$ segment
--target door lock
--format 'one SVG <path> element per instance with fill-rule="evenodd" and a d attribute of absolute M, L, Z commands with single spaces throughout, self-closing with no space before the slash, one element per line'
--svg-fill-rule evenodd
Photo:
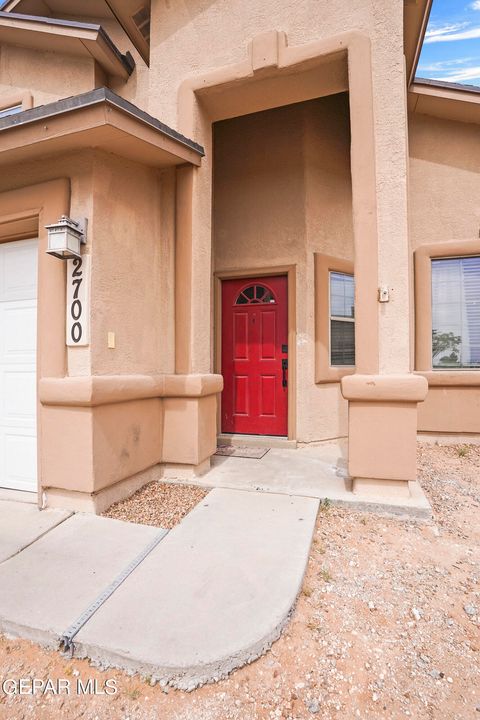
<path fill-rule="evenodd" d="M 287 382 L 288 359 L 282 359 L 282 387 L 286 388 L 288 383 Z"/>

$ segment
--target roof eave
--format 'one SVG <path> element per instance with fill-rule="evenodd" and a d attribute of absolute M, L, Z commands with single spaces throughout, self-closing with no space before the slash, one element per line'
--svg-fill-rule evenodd
<path fill-rule="evenodd" d="M 408 104 L 410 112 L 420 114 L 428 115 L 458 122 L 480 124 L 480 89 L 473 86 L 464 86 L 456 84 L 415 78 L 408 92 Z"/>
<path fill-rule="evenodd" d="M 404 47 L 406 66 L 407 88 L 411 85 L 414 80 L 417 67 L 431 11 L 433 0 L 404 0 Z"/>
<path fill-rule="evenodd" d="M 187 163 L 199 166 L 204 153 L 203 148 L 133 105 L 106 88 L 99 89 L 42 106 L 0 119 L 0 165 L 70 150 L 96 147 L 154 167 L 165 167 Z"/>
<path fill-rule="evenodd" d="M 95 24 L 68 21 L 36 16 L 28 16 L 4 11 L 0 11 L 0 31 L 3 27 L 5 34 L 12 33 L 12 43 L 15 43 L 15 34 L 21 32 L 32 33 L 32 37 L 38 39 L 45 36 L 45 40 L 49 40 L 48 49 L 52 50 L 51 42 L 57 37 L 61 37 L 63 41 L 81 41 L 82 45 L 90 54 L 104 69 L 108 75 L 116 76 L 126 80 L 131 74 L 135 66 L 133 59 L 129 53 L 125 55 L 122 54 L 102 27 Z"/>

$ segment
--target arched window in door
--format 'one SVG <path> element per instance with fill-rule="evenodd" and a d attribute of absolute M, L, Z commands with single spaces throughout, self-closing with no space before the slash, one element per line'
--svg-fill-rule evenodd
<path fill-rule="evenodd" d="M 235 303 L 236 305 L 249 304 L 267 304 L 276 303 L 276 299 L 272 291 L 263 285 L 259 284 L 253 284 L 243 289 L 237 297 Z"/>

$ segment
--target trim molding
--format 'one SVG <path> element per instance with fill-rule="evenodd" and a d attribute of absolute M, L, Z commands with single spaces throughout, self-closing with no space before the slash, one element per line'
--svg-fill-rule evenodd
<path fill-rule="evenodd" d="M 143 399 L 176 397 L 194 398 L 207 396 L 219 393 L 223 388 L 223 378 L 219 375 L 200 375 L 114 375 L 54 378 L 42 378 L 39 382 L 39 400 L 43 406 L 92 407 Z"/>

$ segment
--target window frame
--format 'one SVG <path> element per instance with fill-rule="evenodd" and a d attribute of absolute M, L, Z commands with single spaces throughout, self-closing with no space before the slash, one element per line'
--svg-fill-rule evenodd
<path fill-rule="evenodd" d="M 339 258 L 320 253 L 314 253 L 315 280 L 315 384 L 334 383 L 339 383 L 342 378 L 355 372 L 355 366 L 340 365 L 332 366 L 330 362 L 331 358 L 330 335 L 330 273 L 338 273 L 354 276 L 354 265 L 353 261 Z"/>
<path fill-rule="evenodd" d="M 355 314 L 351 317 L 346 317 L 333 315 L 331 311 L 331 276 L 334 274 L 350 277 L 354 280 L 354 273 L 341 272 L 337 270 L 329 270 L 328 273 L 329 306 L 329 367 L 333 369 L 355 369 L 355 364 L 351 365 L 343 364 L 332 364 L 332 352 L 331 329 L 332 320 L 335 321 L 345 322 L 353 324 L 355 329 Z"/>
<path fill-rule="evenodd" d="M 20 112 L 33 108 L 33 97 L 31 92 L 18 92 L 14 94 L 4 96 L 0 95 L 0 112 L 19 107 L 21 108 Z M 8 118 L 8 115 L 4 116 Z"/>
<path fill-rule="evenodd" d="M 449 386 L 480 385 L 480 369 L 474 368 L 433 368 L 432 347 L 432 329 L 433 325 L 432 300 L 432 260 L 463 258 L 471 256 L 480 256 L 480 239 L 470 239 L 455 241 L 446 241 L 422 246 L 414 252 L 415 286 L 415 371 L 426 377 L 430 385 Z"/>

